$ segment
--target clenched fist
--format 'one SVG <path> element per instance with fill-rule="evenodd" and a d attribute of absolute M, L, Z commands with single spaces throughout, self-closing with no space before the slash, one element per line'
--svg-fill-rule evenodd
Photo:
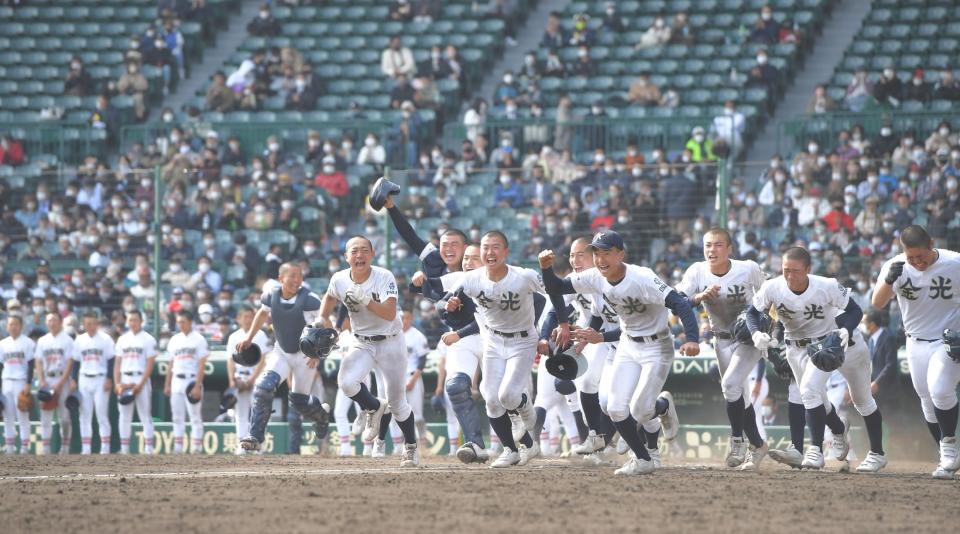
<path fill-rule="evenodd" d="M 556 257 L 555 253 L 551 250 L 547 250 L 541 251 L 538 255 L 538 261 L 541 269 L 546 269 L 552 267 L 554 264 Z"/>

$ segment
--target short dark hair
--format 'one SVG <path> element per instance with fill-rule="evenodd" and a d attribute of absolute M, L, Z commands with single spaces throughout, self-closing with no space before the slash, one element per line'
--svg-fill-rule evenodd
<path fill-rule="evenodd" d="M 920 225 L 910 225 L 903 229 L 901 233 L 900 240 L 904 248 L 932 248 L 932 238 L 924 227 Z"/>
<path fill-rule="evenodd" d="M 509 249 L 509 241 L 505 234 L 498 230 L 492 230 L 487 232 L 482 236 L 481 240 L 489 236 L 499 237 L 503 242 L 505 247 Z"/>
<path fill-rule="evenodd" d="M 138 316 L 141 320 L 143 319 L 143 315 L 140 310 L 136 309 L 133 309 L 126 312 L 127 315 L 134 315 Z"/>
<path fill-rule="evenodd" d="M 866 317 L 868 322 L 874 324 L 878 326 L 884 326 L 884 312 L 877 310 L 873 310 L 868 313 Z"/>
<path fill-rule="evenodd" d="M 375 251 L 371 240 L 365 236 L 357 234 L 358 235 L 353 235 L 349 240 L 348 238 L 348 242 L 354 238 L 358 238 L 362 239 L 367 242 L 369 247 L 370 247 L 371 251 Z"/>
<path fill-rule="evenodd" d="M 187 310 L 180 310 L 177 314 L 178 317 L 182 317 L 187 319 L 192 322 L 193 322 L 194 318 L 193 314 L 191 311 Z"/>
<path fill-rule="evenodd" d="M 783 260 L 797 260 L 802 262 L 805 267 L 810 267 L 812 262 L 810 253 L 806 248 L 795 246 L 786 250 L 783 255 Z"/>
<path fill-rule="evenodd" d="M 704 235 L 710 234 L 714 234 L 722 236 L 725 238 L 728 245 L 732 245 L 732 239 L 730 233 L 726 229 L 719 227 L 711 227 Z"/>
<path fill-rule="evenodd" d="M 15 319 L 19 322 L 22 327 L 23 323 L 23 319 L 21 315 L 17 313 L 10 313 L 12 314 L 8 314 L 7 318 L 10 319 Z"/>
<path fill-rule="evenodd" d="M 458 229 L 453 228 L 449 228 L 443 232 L 440 236 L 441 237 L 448 235 L 452 235 L 460 237 L 465 245 L 469 242 L 467 235 L 462 231 Z"/>
<path fill-rule="evenodd" d="M 91 318 L 94 319 L 99 320 L 100 318 L 99 314 L 96 310 L 92 309 L 89 309 L 83 313 L 82 318 L 83 319 Z"/>

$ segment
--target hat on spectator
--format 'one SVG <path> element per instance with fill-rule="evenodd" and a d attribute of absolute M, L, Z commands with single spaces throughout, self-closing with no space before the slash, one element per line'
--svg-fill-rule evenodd
<path fill-rule="evenodd" d="M 181 295 L 185 292 L 184 291 L 182 287 L 174 287 L 172 291 L 173 294 L 176 295 Z"/>
<path fill-rule="evenodd" d="M 821 243 L 817 241 L 814 241 L 809 244 L 809 250 L 812 251 L 819 251 L 823 249 L 823 247 Z"/>
<path fill-rule="evenodd" d="M 844 194 L 856 194 L 857 192 L 857 187 L 851 184 L 852 185 L 847 185 L 844 190 Z"/>
<path fill-rule="evenodd" d="M 701 126 L 695 126 L 692 131 L 692 134 L 695 135 L 700 134 L 704 134 L 705 132 L 704 128 Z"/>
<path fill-rule="evenodd" d="M 219 134 L 214 130 L 213 131 L 212 129 L 207 131 L 206 136 L 208 138 L 219 138 Z"/>
<path fill-rule="evenodd" d="M 200 314 L 213 314 L 213 310 L 212 306 L 208 303 L 204 303 L 204 304 L 199 305 L 197 313 Z"/>

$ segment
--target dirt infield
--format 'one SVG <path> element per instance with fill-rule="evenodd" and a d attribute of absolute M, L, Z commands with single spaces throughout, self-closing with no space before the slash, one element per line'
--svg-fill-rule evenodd
<path fill-rule="evenodd" d="M 377 460 L 279 456 L 249 457 L 82 457 L 65 457 L 0 457 L 0 513 L 4 532 L 37 534 L 47 532 L 103 532 L 105 526 L 125 532 L 354 532 L 473 531 L 488 532 L 711 532 L 718 531 L 789 532 L 801 529 L 818 532 L 950 531 L 958 520 L 960 481 L 930 480 L 931 464 L 900 465 L 879 476 L 791 471 L 771 463 L 760 473 L 741 473 L 704 465 L 668 466 L 648 477 L 614 478 L 611 467 L 595 467 L 568 460 L 538 460 L 531 466 L 503 471 L 463 466 L 446 458 L 425 458 L 423 470 L 399 470 L 396 457 Z"/>

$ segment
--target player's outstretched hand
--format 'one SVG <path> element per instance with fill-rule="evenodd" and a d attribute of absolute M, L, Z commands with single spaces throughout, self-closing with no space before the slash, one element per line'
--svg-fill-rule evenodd
<path fill-rule="evenodd" d="M 416 271 L 411 278 L 411 283 L 416 287 L 422 287 L 426 279 L 426 275 L 421 271 Z"/>
<path fill-rule="evenodd" d="M 549 344 L 548 340 L 539 340 L 537 347 L 537 353 L 543 355 L 549 355 Z"/>
<path fill-rule="evenodd" d="M 462 304 L 459 298 L 454 296 L 449 299 L 446 304 L 446 310 L 449 314 L 455 312 L 460 309 Z"/>
<path fill-rule="evenodd" d="M 700 347 L 698 343 L 694 342 L 686 342 L 681 346 L 679 350 L 680 354 L 688 357 L 693 356 L 697 356 L 700 352 Z"/>
<path fill-rule="evenodd" d="M 449 346 L 455 343 L 461 339 L 460 335 L 455 331 L 445 332 L 441 337 L 441 341 L 446 345 Z"/>
<path fill-rule="evenodd" d="M 764 332 L 755 332 L 751 335 L 754 346 L 759 350 L 765 350 L 771 347 L 771 346 L 775 346 L 770 335 Z"/>
<path fill-rule="evenodd" d="M 603 334 L 600 332 L 592 328 L 577 328 L 572 334 L 572 338 L 576 341 L 586 343 L 599 343 L 603 342 Z"/>
<path fill-rule="evenodd" d="M 549 268 L 553 266 L 556 258 L 555 253 L 551 250 L 547 250 L 541 251 L 538 255 L 538 261 L 541 269 L 545 269 Z"/>
<path fill-rule="evenodd" d="M 245 339 L 241 341 L 236 345 L 235 349 L 238 354 L 243 352 L 247 347 L 249 347 L 252 342 L 252 341 L 248 339 Z"/>
<path fill-rule="evenodd" d="M 901 261 L 898 261 L 891 264 L 889 268 L 886 276 L 884 280 L 887 285 L 893 285 L 896 280 L 901 276 L 903 271 L 905 262 Z"/>

